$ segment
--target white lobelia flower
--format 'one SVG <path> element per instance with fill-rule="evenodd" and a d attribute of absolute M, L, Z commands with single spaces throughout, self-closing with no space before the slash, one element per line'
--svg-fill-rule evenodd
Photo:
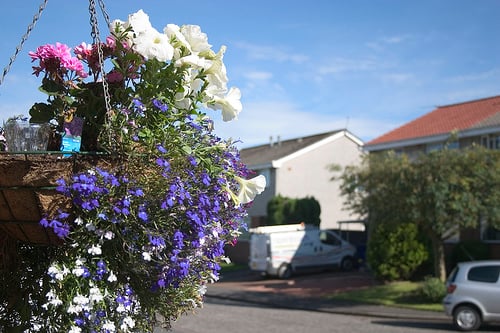
<path fill-rule="evenodd" d="M 103 296 L 99 288 L 95 287 L 91 287 L 89 291 L 89 298 L 91 302 L 98 302 L 102 301 L 104 297 Z"/>
<path fill-rule="evenodd" d="M 82 267 L 77 267 L 72 270 L 73 275 L 75 275 L 77 277 L 84 276 L 82 275 L 86 272 L 85 271 Z"/>
<path fill-rule="evenodd" d="M 69 333 L 81 333 L 82 331 L 82 329 L 80 327 L 76 326 L 72 326 L 68 332 Z"/>
<path fill-rule="evenodd" d="M 129 327 L 130 328 L 134 328 L 135 327 L 135 323 L 134 319 L 128 316 L 124 318 L 123 321 L 122 325 L 120 327 L 123 331 L 127 331 Z"/>
<path fill-rule="evenodd" d="M 266 178 L 262 174 L 251 179 L 247 180 L 240 177 L 235 177 L 240 186 L 240 190 L 238 194 L 238 199 L 240 204 L 248 203 L 254 200 L 255 196 L 261 193 L 265 189 L 266 183 Z"/>
<path fill-rule="evenodd" d="M 107 279 L 108 282 L 113 282 L 117 281 L 117 278 L 115 274 L 111 271 L 109 274 L 109 275 Z"/>
<path fill-rule="evenodd" d="M 134 40 L 134 50 L 147 59 L 153 58 L 159 61 L 164 62 L 169 61 L 173 58 L 174 49 L 170 43 L 168 36 L 164 34 L 159 32 L 155 28 L 151 28 L 148 30 L 140 33 Z"/>
<path fill-rule="evenodd" d="M 216 95 L 212 96 L 213 99 L 207 103 L 208 107 L 214 110 L 221 110 L 223 118 L 223 121 L 227 122 L 237 118 L 242 109 L 241 97 L 241 93 L 239 89 L 235 87 L 231 87 L 229 91 L 226 96 L 222 97 L 222 98 Z"/>
<path fill-rule="evenodd" d="M 109 332 L 115 332 L 116 330 L 115 324 L 112 322 L 108 320 L 106 320 L 102 326 L 102 329 Z"/>
<path fill-rule="evenodd" d="M 149 252 L 143 252 L 142 255 L 144 260 L 147 261 L 151 261 L 152 257 L 151 258 L 151 253 Z"/>
<path fill-rule="evenodd" d="M 101 247 L 98 245 L 93 245 L 86 251 L 90 254 L 95 255 L 101 255 L 102 253 Z"/>

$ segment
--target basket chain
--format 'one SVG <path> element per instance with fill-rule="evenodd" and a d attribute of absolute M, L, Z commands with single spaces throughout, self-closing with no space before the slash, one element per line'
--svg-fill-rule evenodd
<path fill-rule="evenodd" d="M 111 116 L 111 108 L 110 97 L 107 80 L 106 79 L 104 64 L 104 57 L 100 38 L 100 34 L 98 24 L 96 7 L 95 0 L 89 0 L 89 6 L 91 29 L 91 37 L 93 38 L 93 42 L 97 47 L 99 64 L 102 76 L 102 83 L 104 95 L 105 104 L 106 112 L 107 117 L 106 118 L 107 126 L 109 126 L 109 119 Z M 104 4 L 102 0 L 99 0 L 99 4 L 109 26 L 109 17 L 106 12 L 104 8 Z M 111 134 L 108 130 L 109 138 L 108 138 L 111 145 Z"/>
<path fill-rule="evenodd" d="M 32 22 L 28 25 L 27 30 L 23 36 L 22 37 L 20 42 L 16 48 L 15 52 L 14 53 L 10 58 L 10 60 L 8 64 L 4 69 L 2 75 L 0 79 L 0 85 L 2 84 L 5 78 L 5 77 L 10 70 L 15 60 L 22 49 L 23 46 L 40 17 L 48 2 L 48 0 L 44 0 L 40 5 L 38 11 L 33 17 Z"/>

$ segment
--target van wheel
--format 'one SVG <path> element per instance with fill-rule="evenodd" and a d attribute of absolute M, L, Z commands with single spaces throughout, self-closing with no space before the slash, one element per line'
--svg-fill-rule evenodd
<path fill-rule="evenodd" d="M 279 267 L 278 272 L 278 277 L 281 279 L 287 279 L 291 277 L 292 275 L 292 269 L 290 264 L 283 264 Z"/>
<path fill-rule="evenodd" d="M 477 309 L 470 306 L 464 305 L 458 307 L 453 314 L 453 321 L 454 325 L 458 330 L 463 331 L 473 331 L 478 329 L 481 325 L 482 320 L 480 315 Z"/>
<path fill-rule="evenodd" d="M 352 271 L 354 268 L 354 259 L 351 257 L 346 257 L 342 259 L 341 266 L 340 266 L 343 271 Z"/>

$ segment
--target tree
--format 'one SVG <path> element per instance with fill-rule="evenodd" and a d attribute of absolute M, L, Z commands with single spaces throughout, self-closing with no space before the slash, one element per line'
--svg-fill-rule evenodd
<path fill-rule="evenodd" d="M 412 223 L 402 223 L 395 226 L 382 223 L 377 225 L 371 236 L 372 236 L 368 245 L 367 258 L 368 262 L 373 269 L 374 274 L 379 278 L 388 281 L 404 279 L 409 279 L 415 271 L 428 257 L 428 253 L 425 245 L 418 240 L 419 236 L 418 227 Z"/>
<path fill-rule="evenodd" d="M 391 152 L 366 156 L 361 166 L 347 168 L 341 176 L 342 180 L 341 191 L 347 197 L 346 206 L 359 213 L 367 215 L 371 227 L 381 223 L 390 224 L 398 224 L 410 221 L 420 227 L 426 234 L 432 243 L 434 259 L 434 274 L 442 280 L 446 278 L 443 242 L 462 228 L 476 228 L 481 220 L 486 221 L 494 226 L 500 226 L 500 210 L 498 204 L 500 197 L 500 176 L 498 172 L 500 165 L 500 152 L 479 147 L 472 147 L 464 150 L 441 150 L 419 155 L 416 159 L 410 161 L 406 155 L 397 155 Z"/>
<path fill-rule="evenodd" d="M 313 197 L 308 197 L 296 199 L 285 197 L 278 195 L 270 200 L 267 206 L 267 217 L 268 215 L 267 224 L 270 225 L 279 225 L 284 224 L 305 222 L 305 223 L 319 226 L 320 222 L 320 216 L 321 210 L 319 202 Z"/>

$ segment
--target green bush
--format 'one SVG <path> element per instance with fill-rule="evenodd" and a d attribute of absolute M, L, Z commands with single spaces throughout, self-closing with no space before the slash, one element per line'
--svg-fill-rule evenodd
<path fill-rule="evenodd" d="M 319 226 L 320 222 L 320 216 L 321 210 L 319 202 L 313 197 L 309 197 L 296 199 L 285 197 L 278 195 L 270 200 L 267 206 L 267 225 L 278 225 L 304 222 L 308 224 Z"/>
<path fill-rule="evenodd" d="M 418 291 L 419 295 L 425 300 L 434 303 L 440 302 L 446 294 L 446 286 L 439 278 L 427 276 L 424 280 Z"/>
<path fill-rule="evenodd" d="M 399 225 L 385 224 L 380 224 L 376 226 L 372 234 L 368 243 L 367 254 L 367 260 L 376 277 L 386 281 L 409 279 L 415 271 L 428 257 L 428 252 L 425 245 L 418 240 L 419 233 L 415 224 L 405 223 Z"/>

